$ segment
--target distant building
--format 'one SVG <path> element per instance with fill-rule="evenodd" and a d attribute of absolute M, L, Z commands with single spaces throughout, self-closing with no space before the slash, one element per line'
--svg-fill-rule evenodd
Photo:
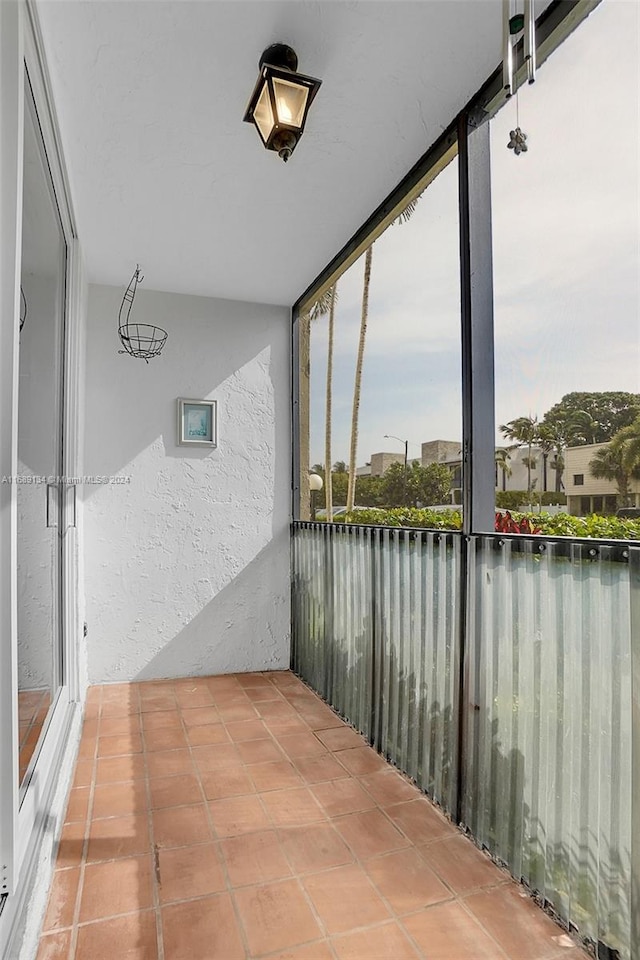
<path fill-rule="evenodd" d="M 436 440 L 421 443 L 421 460 L 422 466 L 427 466 L 436 463 L 449 463 L 460 462 L 461 456 L 461 446 L 460 441 Z"/>
<path fill-rule="evenodd" d="M 595 478 L 590 470 L 590 463 L 597 451 L 607 445 L 600 443 L 567 448 L 565 452 L 565 461 L 564 480 L 567 497 L 568 513 L 584 516 L 591 513 L 613 514 L 620 505 L 616 482 Z M 630 499 L 629 506 L 640 506 L 640 480 L 630 482 Z"/>
<path fill-rule="evenodd" d="M 497 490 L 511 491 L 528 489 L 528 475 L 527 460 L 529 456 L 529 446 L 523 446 L 511 450 L 507 464 L 511 474 L 506 476 L 507 472 L 502 470 L 498 462 L 495 467 L 495 485 Z M 538 447 L 534 445 L 531 449 L 531 489 L 536 492 L 554 491 L 556 487 L 556 480 L 555 471 L 552 467 L 553 455 L 546 454 Z"/>
<path fill-rule="evenodd" d="M 404 453 L 390 452 L 378 452 L 371 455 L 371 476 L 377 477 L 382 476 L 391 465 L 395 463 L 404 464 Z"/>
<path fill-rule="evenodd" d="M 451 503 L 461 503 L 462 473 L 461 441 L 455 441 L 438 439 L 421 443 L 421 458 L 417 460 L 410 460 L 409 464 L 417 462 L 425 467 L 435 463 L 445 464 L 450 470 L 452 475 L 451 490 Z M 511 449 L 507 463 L 508 471 L 503 471 L 497 463 L 495 469 L 495 490 L 502 491 L 528 490 L 528 471 L 526 463 L 528 456 L 528 446 Z M 556 487 L 555 472 L 552 467 L 553 457 L 544 453 L 538 446 L 532 446 L 531 451 L 531 489 L 537 492 L 555 491 Z M 357 476 L 382 477 L 393 463 L 404 463 L 404 454 L 400 452 L 378 452 L 372 454 L 369 462 L 357 469 Z"/>
<path fill-rule="evenodd" d="M 459 441 L 449 441 L 438 440 L 422 443 L 422 465 L 427 466 L 433 463 L 444 463 L 452 472 L 452 500 L 456 503 L 461 502 L 462 472 L 461 446 Z M 529 456 L 528 446 L 511 449 L 507 462 L 507 469 L 503 470 L 497 462 L 495 466 L 495 486 L 497 491 L 524 491 L 528 490 L 529 474 L 526 462 Z M 555 491 L 555 471 L 551 468 L 549 455 L 545 455 L 539 447 L 531 446 L 531 490 L 538 492 Z"/>

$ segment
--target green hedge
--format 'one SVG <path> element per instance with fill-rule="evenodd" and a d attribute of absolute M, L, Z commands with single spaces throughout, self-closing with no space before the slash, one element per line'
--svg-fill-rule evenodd
<path fill-rule="evenodd" d="M 436 529 L 460 529 L 462 524 L 461 512 L 457 510 L 450 510 L 436 511 L 425 508 L 417 508 L 402 507 L 390 509 L 359 509 L 349 514 L 342 514 L 334 518 L 334 522 L 345 522 L 400 527 L 420 527 Z"/>
<path fill-rule="evenodd" d="M 538 493 L 533 490 L 530 496 L 526 490 L 513 490 L 509 491 L 496 491 L 496 507 L 513 511 L 531 503 L 536 505 L 540 503 L 542 506 L 559 505 L 566 505 L 566 494 L 549 491 Z"/>
<path fill-rule="evenodd" d="M 527 503 L 528 498 L 527 491 L 512 490 L 510 491 L 497 491 L 495 497 L 496 507 L 508 510 L 513 512 L 517 510 L 523 505 Z"/>
<path fill-rule="evenodd" d="M 535 513 L 513 513 L 514 519 L 519 520 L 526 516 L 534 526 L 540 529 L 542 535 L 611 539 L 640 540 L 640 520 L 594 515 L 579 517 L 563 513 L 552 515 L 544 512 Z M 461 513 L 456 510 L 435 511 L 429 509 L 397 508 L 389 510 L 357 510 L 350 514 L 342 514 L 334 518 L 336 522 L 344 522 L 399 527 L 416 527 L 459 530 L 462 522 Z"/>

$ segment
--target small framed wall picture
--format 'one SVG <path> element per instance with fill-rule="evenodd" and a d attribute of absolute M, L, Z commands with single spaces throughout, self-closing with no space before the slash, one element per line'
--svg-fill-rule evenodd
<path fill-rule="evenodd" d="M 213 400 L 201 400 L 178 398 L 177 403 L 177 438 L 178 445 L 216 447 L 217 443 L 217 402 Z"/>

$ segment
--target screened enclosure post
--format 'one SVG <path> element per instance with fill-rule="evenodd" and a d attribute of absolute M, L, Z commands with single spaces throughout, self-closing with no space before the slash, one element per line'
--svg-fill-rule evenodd
<path fill-rule="evenodd" d="M 302 485 L 302 479 L 304 464 L 309 462 L 309 330 L 303 338 L 302 330 L 304 322 L 299 313 L 294 312 L 291 328 L 291 516 L 296 520 L 310 520 L 310 511 L 303 512 L 302 491 L 307 487 Z M 306 375 L 305 377 L 302 363 L 304 353 L 306 357 Z"/>
<path fill-rule="evenodd" d="M 322 552 L 324 567 L 323 627 L 322 636 L 322 643 L 324 650 L 324 686 L 323 695 L 328 698 L 333 687 L 332 664 L 329 654 L 333 649 L 335 644 L 333 582 L 334 569 L 333 556 L 333 528 L 325 523 L 321 532 L 323 548 Z"/>
<path fill-rule="evenodd" d="M 495 453 L 493 290 L 492 262 L 490 144 L 488 121 L 477 126 L 467 113 L 462 113 L 458 125 L 459 217 L 461 289 L 463 442 L 463 533 L 493 531 L 495 503 Z"/>
<path fill-rule="evenodd" d="M 379 702 L 380 680 L 380 669 L 381 654 L 378 648 L 377 611 L 377 587 L 378 569 L 379 535 L 380 531 L 376 530 L 371 532 L 370 549 L 370 579 L 369 588 L 370 594 L 371 640 L 370 681 L 371 697 L 369 718 L 370 728 L 370 742 L 374 748 L 378 749 L 380 744 L 379 721 L 380 715 Z"/>
<path fill-rule="evenodd" d="M 453 664 L 457 679 L 453 707 L 457 723 L 457 734 L 455 739 L 456 755 L 452 760 L 452 767 L 454 779 L 452 786 L 452 812 L 455 823 L 462 824 L 464 817 L 465 758 L 465 745 L 468 741 L 467 736 L 469 689 L 469 671 L 467 638 L 469 634 L 469 549 L 475 549 L 475 543 L 467 536 L 462 536 L 461 541 L 459 580 L 459 602 L 457 612 L 457 643 L 455 644 Z"/>
<path fill-rule="evenodd" d="M 631 726 L 631 743 L 632 783 L 631 806 L 631 887 L 630 895 L 631 923 L 631 936 L 630 953 L 632 957 L 640 957 L 640 547 L 629 547 L 631 618 L 631 706 L 632 711 Z"/>
<path fill-rule="evenodd" d="M 289 552 L 290 560 L 290 581 L 291 585 L 290 616 L 290 638 L 289 669 L 294 672 L 297 672 L 297 648 L 296 650 L 298 631 L 297 602 L 296 578 L 297 580 L 299 566 L 296 554 L 297 549 L 296 532 L 292 523 L 290 526 L 290 548 Z"/>

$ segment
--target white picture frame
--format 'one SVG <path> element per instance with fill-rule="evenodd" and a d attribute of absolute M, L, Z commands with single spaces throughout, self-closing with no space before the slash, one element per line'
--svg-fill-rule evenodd
<path fill-rule="evenodd" d="M 213 400 L 204 400 L 185 398 L 177 398 L 177 444 L 182 446 L 203 447 L 216 447 L 218 442 L 217 433 L 217 402 Z"/>

